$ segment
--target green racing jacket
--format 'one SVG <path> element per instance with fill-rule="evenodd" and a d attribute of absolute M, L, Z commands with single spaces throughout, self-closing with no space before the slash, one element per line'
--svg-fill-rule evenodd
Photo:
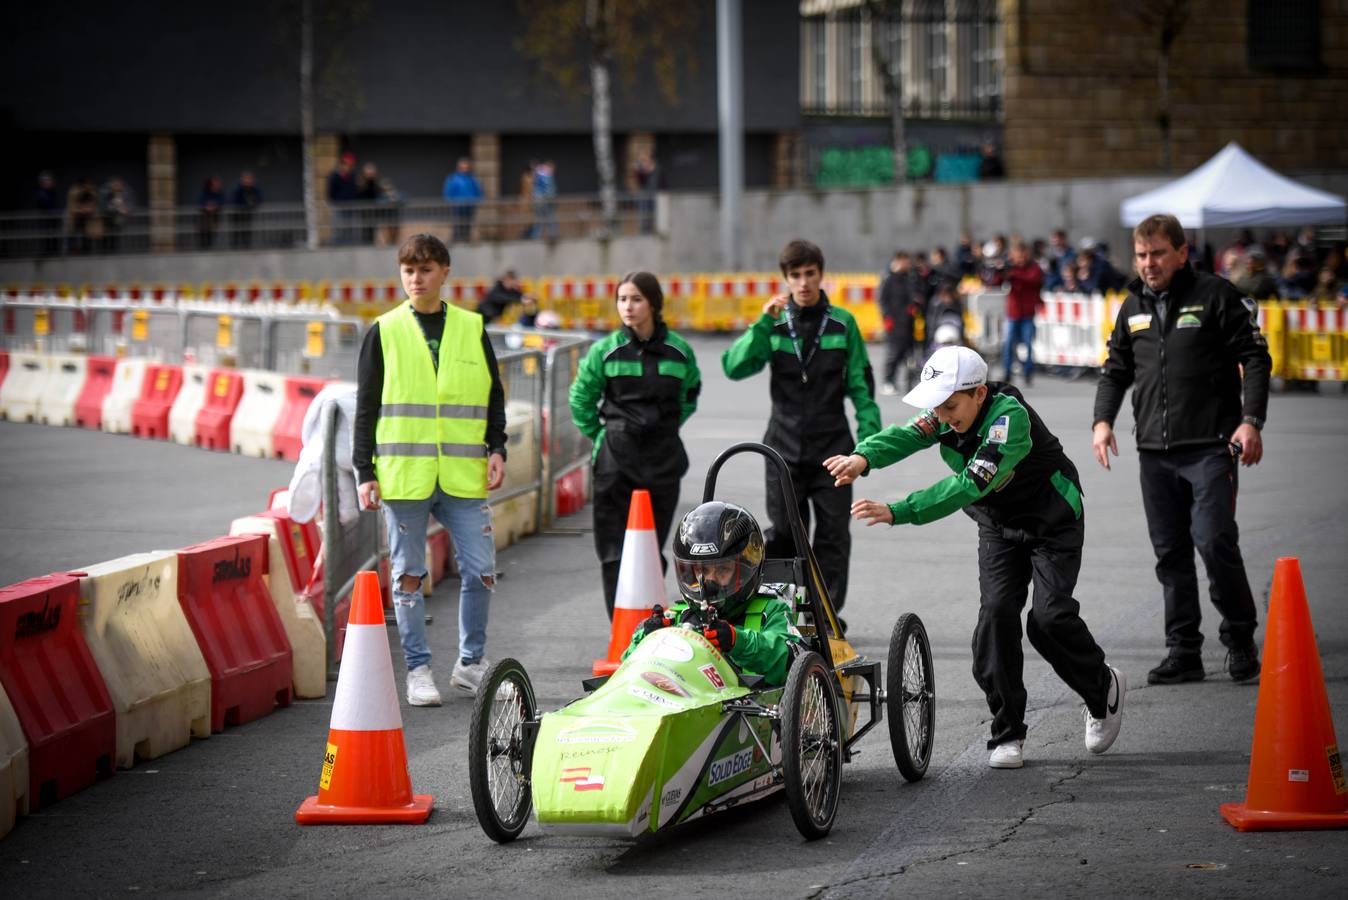
<path fill-rule="evenodd" d="M 773 596 L 761 594 L 748 601 L 742 621 L 731 621 L 736 631 L 735 644 L 726 655 L 744 673 L 761 675 L 769 686 L 779 686 L 785 683 L 790 662 L 789 645 L 801 640 L 793 622 L 794 617 L 790 606 L 784 601 Z M 647 634 L 638 626 L 621 658 L 625 660 L 641 642 Z M 668 609 L 667 616 L 677 623 L 688 606 L 681 600 Z"/>
<path fill-rule="evenodd" d="M 889 505 L 895 524 L 926 524 L 962 509 L 978 522 L 999 526 L 1012 526 L 1034 533 L 1067 515 L 1079 520 L 1083 509 L 1077 471 L 1058 441 L 1014 386 L 994 382 L 973 424 L 962 434 L 941 423 L 933 410 L 927 408 L 902 426 L 892 425 L 858 445 L 854 452 L 866 458 L 869 468 L 882 468 L 938 443 L 942 458 L 955 474 Z"/>

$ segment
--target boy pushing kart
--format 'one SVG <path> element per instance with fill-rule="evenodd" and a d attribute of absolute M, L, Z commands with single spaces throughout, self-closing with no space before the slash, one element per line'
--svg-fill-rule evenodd
<path fill-rule="evenodd" d="M 1079 570 L 1084 534 L 1084 513 L 1077 472 L 1058 441 L 1014 386 L 987 382 L 987 364 L 975 351 L 959 345 L 938 349 L 924 366 L 919 384 L 902 399 L 922 411 L 904 426 L 891 426 L 860 442 L 852 455 L 831 457 L 823 462 L 839 486 L 850 484 L 870 468 L 882 468 L 934 444 L 955 474 L 891 504 L 861 498 L 852 504 L 852 516 L 868 524 L 925 524 L 962 509 L 978 523 L 980 608 L 973 639 L 974 677 L 985 694 L 992 716 L 989 765 L 994 768 L 1022 767 L 1027 695 L 1023 680 L 1021 614 L 1029 583 L 1035 587 L 1025 629 L 1032 645 L 1085 703 L 1085 746 L 1093 753 L 1103 753 L 1114 743 L 1121 726 L 1126 680 L 1121 670 L 1105 664 L 1105 657 L 1079 614 L 1079 605 L 1072 595 Z"/>

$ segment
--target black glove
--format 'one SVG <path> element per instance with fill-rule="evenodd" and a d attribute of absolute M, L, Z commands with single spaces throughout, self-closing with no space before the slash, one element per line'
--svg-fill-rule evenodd
<path fill-rule="evenodd" d="M 646 619 L 638 626 L 642 632 L 644 636 L 654 631 L 667 626 L 670 622 L 665 618 L 663 606 L 656 604 L 653 608 L 652 615 Z"/>
<path fill-rule="evenodd" d="M 722 653 L 728 653 L 734 646 L 737 636 L 736 629 L 727 621 L 722 619 L 716 621 L 713 625 L 705 629 L 703 633 L 705 638 Z"/>

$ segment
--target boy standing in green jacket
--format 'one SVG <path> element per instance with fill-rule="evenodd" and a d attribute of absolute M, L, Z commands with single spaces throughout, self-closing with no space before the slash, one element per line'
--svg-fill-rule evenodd
<path fill-rule="evenodd" d="M 937 349 L 923 369 L 919 384 L 902 399 L 923 411 L 903 426 L 891 426 L 859 444 L 851 456 L 834 456 L 824 463 L 840 485 L 849 484 L 870 468 L 882 468 L 934 444 L 955 474 L 890 504 L 864 499 L 854 502 L 852 516 L 869 524 L 926 524 L 961 509 L 978 523 L 980 610 L 973 638 L 973 672 L 993 714 L 989 766 L 1016 769 L 1022 766 L 1027 695 L 1023 680 L 1021 614 L 1030 582 L 1035 588 L 1025 628 L 1031 644 L 1085 703 L 1085 745 L 1093 753 L 1103 753 L 1112 745 L 1120 730 L 1126 680 L 1121 670 L 1105 664 L 1105 657 L 1079 614 L 1079 605 L 1072 595 L 1078 574 L 1084 535 L 1084 513 L 1077 472 L 1058 441 L 1014 386 L 987 382 L 987 363 L 970 348 L 955 346 Z"/>

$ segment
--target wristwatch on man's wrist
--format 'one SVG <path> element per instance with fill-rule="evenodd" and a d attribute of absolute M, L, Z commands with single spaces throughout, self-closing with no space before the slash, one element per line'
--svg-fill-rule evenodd
<path fill-rule="evenodd" d="M 1254 416 L 1247 415 L 1242 417 L 1242 423 L 1247 424 L 1253 427 L 1258 431 L 1262 431 L 1264 424 L 1263 420 Z"/>

